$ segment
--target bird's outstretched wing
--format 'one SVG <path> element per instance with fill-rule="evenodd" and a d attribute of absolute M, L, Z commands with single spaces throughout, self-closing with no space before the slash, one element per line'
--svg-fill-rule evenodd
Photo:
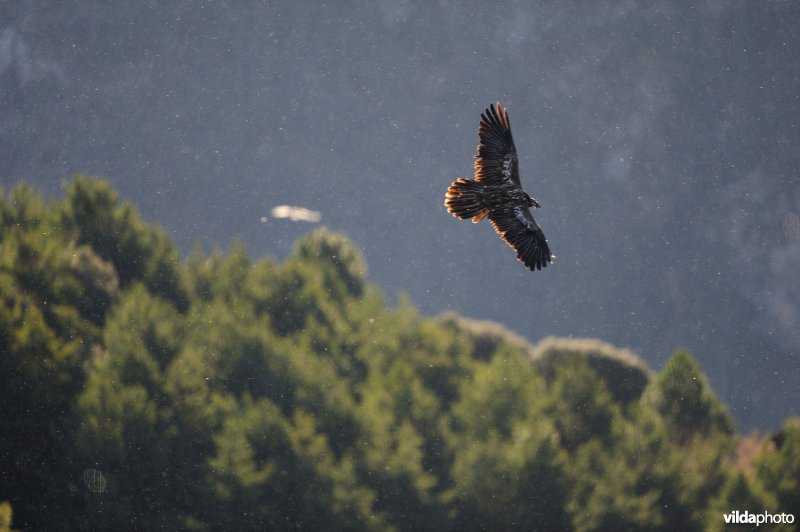
<path fill-rule="evenodd" d="M 497 102 L 495 106 L 488 107 L 481 115 L 481 121 L 479 127 L 479 135 L 480 141 L 477 149 L 474 178 L 485 186 L 511 185 L 520 186 L 517 154 L 512 135 L 507 110 Z"/>
<path fill-rule="evenodd" d="M 489 215 L 489 219 L 495 229 L 502 237 L 517 253 L 517 258 L 525 264 L 530 270 L 540 270 L 554 260 L 555 256 L 551 253 L 546 239 L 541 229 L 534 219 L 528 207 L 517 204 L 494 208 Z"/>

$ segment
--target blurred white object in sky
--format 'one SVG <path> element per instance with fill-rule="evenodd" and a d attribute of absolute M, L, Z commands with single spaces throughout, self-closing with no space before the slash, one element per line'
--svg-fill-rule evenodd
<path fill-rule="evenodd" d="M 271 213 L 274 218 L 287 218 L 293 221 L 304 221 L 313 223 L 321 221 L 321 212 L 316 211 L 301 207 L 286 205 L 279 205 L 272 208 Z"/>

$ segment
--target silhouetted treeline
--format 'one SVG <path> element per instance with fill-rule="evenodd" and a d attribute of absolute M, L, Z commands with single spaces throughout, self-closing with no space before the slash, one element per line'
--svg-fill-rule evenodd
<path fill-rule="evenodd" d="M 678 351 L 658 374 L 653 374 L 636 355 L 595 340 L 545 339 L 535 347 L 501 327 L 448 314 L 434 319 L 421 316 L 406 299 L 389 309 L 379 289 L 365 280 L 366 267 L 359 249 L 344 236 L 321 228 L 300 239 L 286 262 L 250 258 L 242 245 L 206 255 L 199 249 L 184 261 L 162 229 L 142 222 L 133 206 L 121 203 L 105 181 L 77 178 L 68 184 L 63 199 L 47 201 L 23 184 L 0 200 L 0 502 L 0 529 L 22 529 L 373 530 L 633 530 L 721 530 L 724 513 L 736 510 L 800 513 L 800 419 L 790 419 L 773 437 L 737 436 L 727 408 L 717 400 L 690 353 Z"/>

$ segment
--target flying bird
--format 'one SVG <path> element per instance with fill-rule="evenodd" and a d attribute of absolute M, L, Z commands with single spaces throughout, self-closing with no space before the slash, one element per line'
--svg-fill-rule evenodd
<path fill-rule="evenodd" d="M 507 110 L 497 102 L 495 106 L 490 106 L 482 113 L 479 128 L 479 142 L 475 159 L 474 179 L 459 178 L 448 187 L 445 204 L 449 212 L 461 219 L 471 218 L 474 224 L 487 217 L 496 231 L 517 252 L 517 258 L 532 270 L 539 270 L 555 260 L 543 232 L 531 214 L 530 207 L 539 208 L 540 203 L 523 191 L 520 181 L 517 154 L 511 131 Z"/>
<path fill-rule="evenodd" d="M 286 205 L 279 205 L 272 208 L 271 213 L 274 218 L 287 218 L 293 221 L 304 221 L 314 223 L 321 221 L 321 213 L 302 207 Z"/>

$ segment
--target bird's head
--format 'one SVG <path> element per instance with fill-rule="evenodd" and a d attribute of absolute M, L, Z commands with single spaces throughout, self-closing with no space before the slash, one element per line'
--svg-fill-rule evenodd
<path fill-rule="evenodd" d="M 525 193 L 527 200 L 528 205 L 529 207 L 540 208 L 541 204 L 535 199 L 530 196 L 526 193 Z"/>

